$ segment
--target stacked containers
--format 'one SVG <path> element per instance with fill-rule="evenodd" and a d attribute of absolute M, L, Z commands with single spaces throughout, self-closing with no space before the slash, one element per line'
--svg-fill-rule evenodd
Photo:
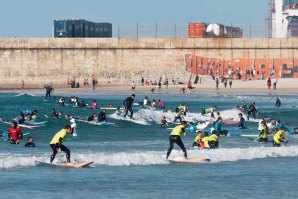
<path fill-rule="evenodd" d="M 112 24 L 110 23 L 96 23 L 84 20 L 55 20 L 54 23 L 54 37 L 78 37 L 76 38 L 85 37 L 112 37 Z"/>

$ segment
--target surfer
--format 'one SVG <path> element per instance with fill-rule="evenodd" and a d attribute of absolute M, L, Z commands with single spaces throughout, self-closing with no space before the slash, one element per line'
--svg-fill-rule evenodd
<path fill-rule="evenodd" d="M 146 107 L 148 104 L 148 97 L 146 95 L 145 98 L 143 100 L 143 107 Z"/>
<path fill-rule="evenodd" d="M 284 126 L 282 122 L 278 119 L 276 121 L 276 131 L 282 130 L 280 129 L 284 127 Z"/>
<path fill-rule="evenodd" d="M 187 160 L 187 153 L 183 143 L 181 139 L 181 134 L 183 133 L 185 137 L 187 135 L 185 131 L 186 125 L 187 127 L 187 123 L 186 121 L 182 121 L 180 125 L 176 126 L 172 131 L 170 136 L 169 139 L 170 146 L 167 152 L 166 158 L 168 159 L 169 156 L 174 146 L 174 142 L 175 143 L 182 149 L 184 153 L 184 156 Z"/>
<path fill-rule="evenodd" d="M 274 135 L 273 142 L 273 147 L 280 147 L 281 142 L 285 142 L 285 146 L 288 142 L 289 141 L 284 138 L 285 131 L 286 133 L 286 129 L 287 128 L 283 127 Z"/>
<path fill-rule="evenodd" d="M 71 133 L 73 137 L 77 137 L 78 136 L 77 133 L 77 126 L 76 122 L 74 118 L 73 117 L 70 121 L 71 125 L 70 124 L 71 128 L 71 131 L 72 129 Z"/>
<path fill-rule="evenodd" d="M 46 101 L 49 97 L 49 101 L 51 98 L 51 94 L 54 89 L 51 85 L 45 85 L 44 87 L 46 90 Z"/>
<path fill-rule="evenodd" d="M 203 140 L 203 135 L 201 131 L 196 132 L 198 133 L 197 136 L 196 136 L 194 141 L 192 147 L 198 148 L 202 147 L 200 146 L 203 145 L 202 138 Z"/>
<path fill-rule="evenodd" d="M 91 108 L 95 110 L 96 108 L 97 110 L 97 103 L 95 99 L 94 99 L 92 103 L 91 104 Z"/>
<path fill-rule="evenodd" d="M 56 108 L 52 108 L 51 110 L 52 114 L 52 118 L 58 118 L 58 114 L 55 109 Z"/>
<path fill-rule="evenodd" d="M 182 120 L 182 112 L 180 109 L 176 114 L 175 116 L 174 123 L 179 119 L 181 124 Z"/>
<path fill-rule="evenodd" d="M 8 133 L 8 137 L 10 141 L 11 144 L 19 144 L 20 139 L 23 140 L 23 134 L 20 128 L 19 126 L 18 128 L 17 122 L 13 121 L 11 124 L 11 128 L 9 128 Z"/>
<path fill-rule="evenodd" d="M 254 102 L 249 106 L 247 114 L 247 119 L 249 120 L 250 115 L 253 114 L 254 119 L 256 119 L 257 109 L 255 105 L 255 102 Z"/>
<path fill-rule="evenodd" d="M 53 152 L 52 157 L 51 155 L 50 162 L 52 163 L 57 153 L 62 151 L 66 153 L 66 156 L 67 162 L 70 162 L 70 150 L 62 144 L 68 133 L 69 135 L 72 131 L 71 127 L 70 125 L 66 125 L 65 128 L 56 133 L 54 137 L 53 138 L 50 143 L 50 147 L 52 148 Z"/>
<path fill-rule="evenodd" d="M 33 139 L 30 135 L 28 138 L 28 142 L 23 146 L 28 147 L 35 147 L 35 143 L 33 143 Z"/>
<path fill-rule="evenodd" d="M 115 112 L 116 115 L 121 115 L 122 111 L 121 111 L 120 107 L 117 107 L 116 111 Z"/>
<path fill-rule="evenodd" d="M 211 113 L 211 117 L 214 118 L 214 111 L 218 108 L 215 106 L 207 108 L 206 108 L 202 110 L 201 115 L 205 115 L 209 113 Z"/>
<path fill-rule="evenodd" d="M 93 113 L 93 114 L 89 116 L 87 120 L 90 122 L 90 121 L 94 121 L 95 117 L 96 117 L 96 113 Z"/>
<path fill-rule="evenodd" d="M 165 105 L 159 98 L 158 100 L 158 108 L 161 109 L 165 109 Z"/>
<path fill-rule="evenodd" d="M 99 113 L 98 118 L 98 122 L 107 122 L 106 117 L 106 109 L 101 109 L 103 110 Z"/>
<path fill-rule="evenodd" d="M 259 135 L 258 142 L 268 142 L 267 137 L 268 139 L 268 134 L 269 130 L 267 125 L 266 122 L 267 121 L 262 121 L 261 126 L 261 131 Z"/>
<path fill-rule="evenodd" d="M 125 110 L 124 118 L 127 116 L 128 112 L 129 111 L 131 115 L 130 114 L 130 119 L 132 119 L 133 113 L 132 107 L 134 99 L 135 99 L 135 94 L 130 95 L 132 96 L 126 98 L 123 102 L 123 103 Z"/>
<path fill-rule="evenodd" d="M 246 129 L 247 128 L 245 119 L 243 118 L 243 114 L 241 113 L 238 114 L 240 121 L 239 122 L 238 129 Z"/>
<path fill-rule="evenodd" d="M 160 124 L 161 128 L 166 128 L 167 124 L 167 121 L 165 116 L 163 116 L 161 121 Z"/>
<path fill-rule="evenodd" d="M 218 148 L 219 143 L 218 142 L 218 132 L 215 130 L 213 130 L 212 133 L 208 138 L 208 144 L 210 149 L 214 149 Z"/>
<path fill-rule="evenodd" d="M 227 136 L 228 130 L 221 130 L 222 120 L 222 119 L 223 118 L 219 117 L 214 124 L 214 130 L 216 130 L 218 134 L 219 135 L 223 136 Z"/>
<path fill-rule="evenodd" d="M 203 135 L 202 141 L 201 148 L 209 148 L 209 143 L 208 145 L 209 137 L 208 132 L 204 132 L 204 137 Z"/>
<path fill-rule="evenodd" d="M 276 100 L 275 107 L 279 108 L 281 105 L 281 101 L 279 97 L 277 97 Z"/>

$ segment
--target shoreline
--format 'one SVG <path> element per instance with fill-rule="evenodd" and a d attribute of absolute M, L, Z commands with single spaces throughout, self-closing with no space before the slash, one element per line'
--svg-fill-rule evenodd
<path fill-rule="evenodd" d="M 167 92 L 163 86 L 161 92 L 159 91 L 157 87 L 149 86 L 137 86 L 135 90 L 133 90 L 128 86 L 114 86 L 98 87 L 94 90 L 91 88 L 55 88 L 53 95 L 74 94 L 117 94 L 115 93 L 124 94 L 129 93 L 142 94 L 177 94 L 181 93 L 182 95 L 181 88 L 184 86 L 178 85 L 170 85 Z M 198 87 L 191 90 L 191 94 L 195 94 L 220 93 L 228 94 L 226 93 L 253 94 L 270 94 L 274 95 L 283 94 L 298 94 L 298 88 L 280 88 L 276 90 L 264 88 L 218 88 L 220 89 L 212 88 L 202 88 Z M 45 89 L 10 89 L 0 90 L 0 93 L 16 93 L 21 94 L 19 93 L 40 94 L 45 94 Z M 188 89 L 185 89 L 185 94 L 189 94 Z M 152 93 L 150 89 L 155 88 L 155 91 Z"/>

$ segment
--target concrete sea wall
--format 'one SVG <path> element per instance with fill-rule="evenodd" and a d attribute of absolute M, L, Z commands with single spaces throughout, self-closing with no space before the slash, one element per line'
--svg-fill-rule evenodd
<path fill-rule="evenodd" d="M 203 57 L 208 57 L 232 60 L 235 58 L 284 58 L 293 59 L 298 56 L 298 39 L 232 39 L 228 38 L 224 39 L 203 39 L 181 38 L 167 38 L 147 39 L 143 38 L 127 39 L 97 39 L 90 38 L 74 39 L 47 38 L 43 39 L 0 39 L 0 88 L 19 88 L 23 79 L 25 83 L 25 87 L 36 88 L 41 87 L 45 84 L 52 83 L 54 87 L 67 87 L 67 81 L 74 78 L 82 85 L 84 79 L 88 79 L 90 85 L 92 77 L 96 77 L 99 81 L 99 85 L 107 85 L 109 77 L 112 84 L 116 84 L 121 85 L 125 84 L 129 85 L 131 81 L 140 82 L 141 77 L 150 81 L 158 81 L 161 76 L 171 79 L 178 79 L 183 82 L 189 78 L 190 73 L 186 71 L 186 55 L 190 54 Z"/>

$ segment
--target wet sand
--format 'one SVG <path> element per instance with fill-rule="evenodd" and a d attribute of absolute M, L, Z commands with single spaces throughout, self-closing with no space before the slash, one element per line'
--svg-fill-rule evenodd
<path fill-rule="evenodd" d="M 205 80 L 205 82 L 203 78 L 201 83 L 193 85 L 195 88 L 191 90 L 191 93 L 244 93 L 283 94 L 298 94 L 298 79 L 282 79 L 278 80 L 277 86 L 277 90 L 268 89 L 266 84 L 266 80 L 262 80 L 244 81 L 237 80 L 233 81 L 232 88 L 224 88 L 224 86 L 221 82 L 218 89 L 215 88 L 215 82 L 209 79 Z M 137 84 L 135 90 L 132 90 L 129 84 L 126 85 L 118 86 L 119 85 L 114 86 L 102 85 L 97 86 L 94 91 L 90 85 L 85 88 L 55 88 L 55 85 L 53 85 L 54 89 L 54 94 L 70 94 L 83 93 L 87 94 L 98 93 L 107 93 L 111 94 L 116 93 L 151 93 L 151 89 L 154 89 L 154 93 L 177 93 L 181 92 L 182 88 L 185 87 L 185 93 L 189 93 L 186 84 L 176 85 L 169 85 L 168 89 L 167 91 L 163 85 L 161 91 L 158 90 L 158 86 L 142 86 Z M 20 93 L 41 94 L 45 94 L 45 88 L 35 89 L 28 89 L 1 89 L 0 93 Z"/>

